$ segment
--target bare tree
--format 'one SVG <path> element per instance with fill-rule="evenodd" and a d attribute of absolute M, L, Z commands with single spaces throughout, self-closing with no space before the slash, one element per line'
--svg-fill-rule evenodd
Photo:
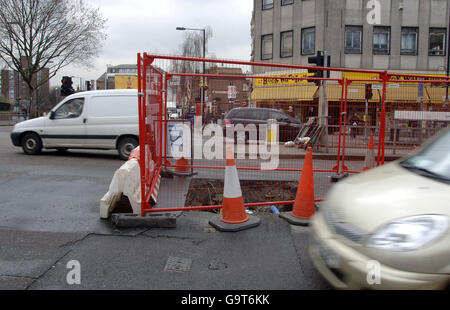
<path fill-rule="evenodd" d="M 184 37 L 183 43 L 179 46 L 181 56 L 192 57 L 203 57 L 203 33 L 198 31 L 186 31 Z M 178 85 L 172 92 L 177 94 L 176 102 L 182 102 L 185 110 L 190 107 L 193 97 L 193 93 L 196 86 L 192 77 L 180 77 Z M 182 73 L 198 73 L 202 72 L 202 62 L 183 61 L 179 60 L 172 60 L 170 68 L 171 72 Z M 211 26 L 207 26 L 205 29 L 205 55 L 208 55 L 208 43 L 213 34 Z M 206 67 L 209 67 L 208 63 L 206 63 Z"/>
<path fill-rule="evenodd" d="M 196 31 L 191 31 L 187 30 L 185 33 L 183 43 L 179 46 L 181 56 L 192 57 L 203 57 L 203 36 L 202 32 Z M 176 61 L 172 61 L 172 72 L 193 73 L 198 73 L 202 71 L 202 63 L 200 62 Z M 212 28 L 208 25 L 205 29 L 205 54 L 208 55 L 208 41 L 212 38 L 213 34 Z"/>
<path fill-rule="evenodd" d="M 4 60 L 12 70 L 18 71 L 29 89 L 31 100 L 31 115 L 36 116 L 39 111 L 38 103 L 36 99 L 36 90 L 50 80 L 62 68 L 70 64 L 92 67 L 92 59 L 97 56 L 101 48 L 102 41 L 106 40 L 105 28 L 106 20 L 101 15 L 98 8 L 94 8 L 80 0 L 3 0 L 0 9 L 0 59 Z M 49 68 L 49 75 L 38 79 L 38 73 L 44 68 Z"/>

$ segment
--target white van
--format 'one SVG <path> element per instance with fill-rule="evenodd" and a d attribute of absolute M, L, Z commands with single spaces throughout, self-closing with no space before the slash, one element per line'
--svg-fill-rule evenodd
<path fill-rule="evenodd" d="M 117 149 L 120 157 L 125 160 L 129 157 L 130 153 L 139 143 L 138 99 L 137 90 L 102 90 L 77 93 L 67 97 L 53 108 L 46 116 L 21 122 L 15 125 L 11 135 L 12 144 L 22 148 L 25 154 L 38 154 L 42 148 L 63 150 L 72 149 L 101 149 L 106 150 Z"/>

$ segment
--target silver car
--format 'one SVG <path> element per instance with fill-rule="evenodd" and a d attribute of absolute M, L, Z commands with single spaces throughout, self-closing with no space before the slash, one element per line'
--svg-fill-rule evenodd
<path fill-rule="evenodd" d="M 335 185 L 330 192 L 326 200 L 311 221 L 311 230 L 312 238 L 309 251 L 314 264 L 323 276 L 335 287 L 341 289 L 433 289 L 450 288 L 450 231 L 449 227 L 450 211 L 450 129 L 443 129 L 441 133 L 411 156 L 348 178 Z"/>

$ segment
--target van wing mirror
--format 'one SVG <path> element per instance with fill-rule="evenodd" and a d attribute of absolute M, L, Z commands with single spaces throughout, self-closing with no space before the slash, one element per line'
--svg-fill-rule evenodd
<path fill-rule="evenodd" d="M 51 120 L 55 119 L 55 113 L 56 112 L 52 111 L 50 113 L 49 119 L 53 119 Z"/>

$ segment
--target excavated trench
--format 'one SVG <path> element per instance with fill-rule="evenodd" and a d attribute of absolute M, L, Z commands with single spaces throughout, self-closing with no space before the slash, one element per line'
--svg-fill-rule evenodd
<path fill-rule="evenodd" d="M 285 201 L 291 201 L 295 199 L 298 183 L 292 182 L 270 181 L 240 181 L 244 202 L 245 203 L 249 203 Z M 206 179 L 194 179 L 191 181 L 186 201 L 185 206 L 202 206 L 221 205 L 223 200 L 223 192 L 224 184 L 222 180 Z M 272 212 L 269 206 L 263 206 L 248 209 L 256 213 L 265 213 Z M 277 209 L 281 212 L 292 210 L 292 205 L 276 205 Z M 217 212 L 217 210 L 213 210 L 212 212 Z"/>

